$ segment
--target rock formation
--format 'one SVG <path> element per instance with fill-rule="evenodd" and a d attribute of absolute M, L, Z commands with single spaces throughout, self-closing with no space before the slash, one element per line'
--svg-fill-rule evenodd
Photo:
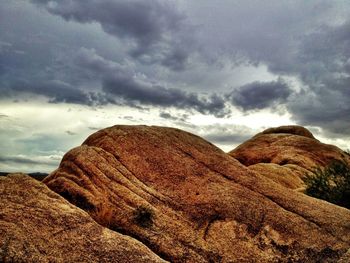
<path fill-rule="evenodd" d="M 57 194 L 48 189 L 45 185 L 23 174 L 15 174 L 7 177 L 0 177 L 0 262 L 31 262 L 35 263 L 46 262 L 164 262 L 144 245 L 132 238 L 110 230 L 99 225 L 84 211 L 74 206 Z"/>
<path fill-rule="evenodd" d="M 350 156 L 337 147 L 332 145 L 325 144 L 315 139 L 311 132 L 303 127 L 297 126 L 282 126 L 275 128 L 270 128 L 256 135 L 233 150 L 229 154 L 241 163 L 263 176 L 265 176 L 289 188 L 296 189 L 303 187 L 304 184 L 302 180 L 306 174 L 312 172 L 318 167 L 322 167 L 327 165 L 334 160 L 344 160 L 350 163 Z"/>
<path fill-rule="evenodd" d="M 260 134 L 253 138 L 260 144 L 255 148 L 253 142 L 248 142 L 231 153 L 234 158 L 199 137 L 180 130 L 162 127 L 132 126 L 115 126 L 95 132 L 80 146 L 69 151 L 64 157 L 58 169 L 49 175 L 44 181 L 48 187 L 87 212 L 101 225 L 139 240 L 161 257 L 172 262 L 336 262 L 350 247 L 350 211 L 323 201 L 315 199 L 294 191 L 261 176 L 245 166 L 260 163 L 291 164 L 308 170 L 315 164 L 327 162 L 336 154 L 335 147 L 321 144 L 304 130 L 287 128 L 281 134 L 276 131 Z M 304 153 L 303 158 L 299 158 L 299 153 Z"/>

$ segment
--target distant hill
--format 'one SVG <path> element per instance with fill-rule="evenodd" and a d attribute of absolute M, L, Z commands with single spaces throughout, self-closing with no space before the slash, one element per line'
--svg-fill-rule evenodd
<path fill-rule="evenodd" d="M 47 173 L 35 172 L 33 173 L 28 173 L 29 176 L 39 181 L 41 181 L 49 174 Z M 8 172 L 0 172 L 0 176 L 6 176 L 10 173 Z"/>

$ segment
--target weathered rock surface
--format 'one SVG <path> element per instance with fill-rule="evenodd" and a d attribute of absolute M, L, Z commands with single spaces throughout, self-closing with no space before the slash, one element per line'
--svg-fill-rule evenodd
<path fill-rule="evenodd" d="M 287 187 L 294 189 L 302 188 L 304 184 L 302 180 L 298 180 L 297 177 L 303 179 L 306 174 L 314 171 L 316 167 L 323 167 L 335 160 L 344 160 L 350 163 L 350 156 L 337 147 L 332 145 L 325 144 L 315 139 L 311 132 L 303 127 L 297 126 L 283 126 L 275 128 L 270 128 L 256 135 L 233 150 L 229 154 L 246 166 L 255 171 Z"/>
<path fill-rule="evenodd" d="M 296 165 L 290 164 L 284 165 L 280 165 L 272 163 L 256 163 L 258 164 L 250 165 L 248 168 L 256 173 L 261 176 L 264 176 L 286 187 L 290 188 L 294 190 L 300 190 L 300 191 L 304 190 L 304 181 L 302 180 L 309 171 L 303 168 Z"/>
<path fill-rule="evenodd" d="M 90 262 L 164 262 L 141 243 L 131 238 L 112 231 L 99 225 L 84 211 L 71 204 L 57 194 L 48 189 L 45 185 L 23 174 L 15 174 L 7 177 L 0 177 L 0 262 Z"/>
<path fill-rule="evenodd" d="M 350 248 L 350 210 L 298 193 L 257 174 L 230 156 L 201 138 L 177 129 L 158 127 L 136 126 L 114 126 L 97 132 L 89 137 L 82 146 L 73 149 L 65 155 L 58 169 L 48 176 L 44 181 L 50 188 L 85 210 L 100 224 L 140 240 L 164 259 L 174 262 L 335 262 Z M 286 138 L 282 145 L 289 145 Z M 272 140 L 266 139 L 266 146 Z M 260 158 L 257 153 L 253 159 Z M 287 138 L 290 134 L 281 134 Z M 309 140 L 315 139 L 304 137 Z"/>

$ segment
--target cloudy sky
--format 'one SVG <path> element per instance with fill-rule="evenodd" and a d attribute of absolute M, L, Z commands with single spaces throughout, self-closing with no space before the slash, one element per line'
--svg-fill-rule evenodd
<path fill-rule="evenodd" d="M 117 124 L 147 124 L 177 127 L 202 136 L 227 152 L 256 133 L 268 127 L 291 124 L 305 125 L 322 141 L 335 144 L 344 149 L 350 149 L 350 1 L 343 0 L 271 0 L 267 1 L 249 0 L 204 0 L 198 1 L 176 0 L 0 0 L 0 171 L 49 172 L 57 167 L 63 153 L 80 144 L 90 134 L 101 128 Z"/>

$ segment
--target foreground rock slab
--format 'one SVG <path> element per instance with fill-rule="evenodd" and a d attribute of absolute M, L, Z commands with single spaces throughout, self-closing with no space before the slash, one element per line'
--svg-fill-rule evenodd
<path fill-rule="evenodd" d="M 0 177 L 0 262 L 126 262 L 164 262 L 141 243 L 131 238 L 112 231 L 97 224 L 86 212 L 74 206 L 58 195 L 50 190 L 43 184 L 23 174 L 16 174 L 5 177 Z"/>
<path fill-rule="evenodd" d="M 136 126 L 115 126 L 95 132 L 80 146 L 69 151 L 64 157 L 58 169 L 48 176 L 44 181 L 50 188 L 86 211 L 99 223 L 114 230 L 131 236 L 141 241 L 163 258 L 172 262 L 336 262 L 350 247 L 350 211 L 346 209 L 298 193 L 261 176 L 211 144 L 199 137 L 177 129 L 160 127 Z"/>

